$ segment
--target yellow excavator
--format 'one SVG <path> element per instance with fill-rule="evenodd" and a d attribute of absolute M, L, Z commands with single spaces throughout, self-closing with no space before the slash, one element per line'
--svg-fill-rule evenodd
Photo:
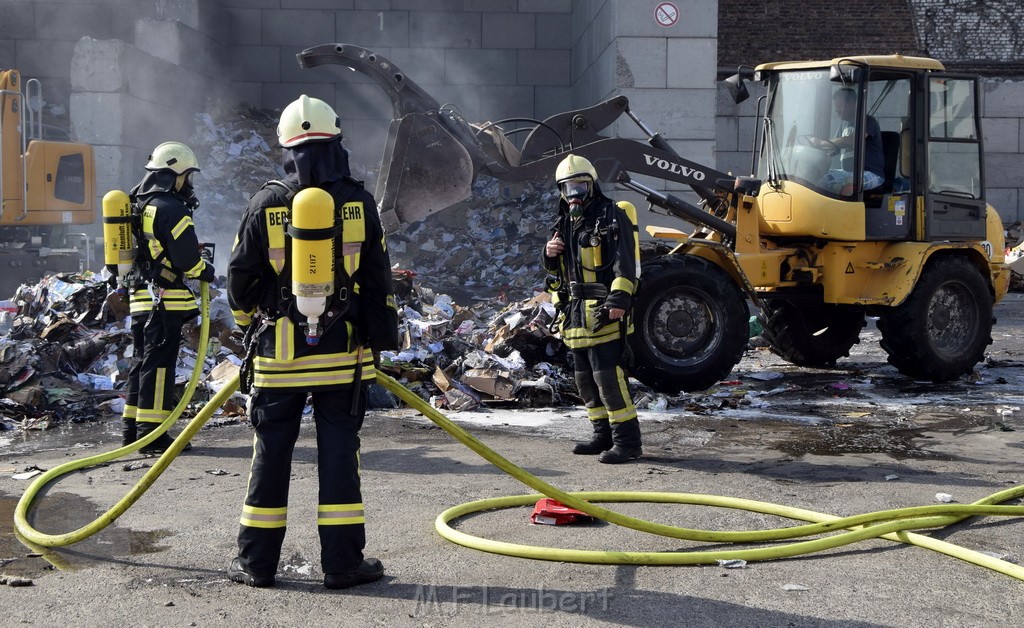
<path fill-rule="evenodd" d="M 743 69 L 726 81 L 737 103 L 748 96 L 749 80 L 763 84 L 749 176 L 733 176 L 683 158 L 631 110 L 626 96 L 533 122 L 520 146 L 512 143 L 499 122 L 471 125 L 450 105 L 442 106 L 385 57 L 365 48 L 340 43 L 315 46 L 296 55 L 301 69 L 336 63 L 367 75 L 383 88 L 392 101 L 393 115 L 376 194 L 387 227 L 417 221 L 470 195 L 472 181 L 482 173 L 506 181 L 551 181 L 557 163 L 569 152 L 589 158 L 602 180 L 638 193 L 654 206 L 697 226 L 694 231 L 649 227 L 651 235 L 673 241 L 670 253 L 644 261 L 633 314 L 636 332 L 629 337 L 635 360 L 630 374 L 659 391 L 701 390 L 724 378 L 740 360 L 748 341 L 748 300 L 758 307 L 764 337 L 775 353 L 800 366 L 825 367 L 848 355 L 870 316 L 876 316 L 887 360 L 907 377 L 943 382 L 971 373 L 992 341 L 993 305 L 1007 293 L 1010 273 L 1005 260 L 1004 225 L 985 197 L 978 77 L 946 72 L 938 60 L 898 55 L 839 57 L 828 60 L 770 63 Z M 630 172 L 688 185 L 701 200 L 696 205 L 633 180 Z M 623 113 L 636 122 L 648 142 L 601 135 Z M 882 145 L 868 152 L 869 135 Z"/>
<path fill-rule="evenodd" d="M 36 79 L 22 80 L 18 70 L 0 70 L 0 298 L 9 297 L 21 283 L 36 281 L 48 272 L 78 271 L 91 266 L 92 240 L 86 233 L 73 232 L 76 226 L 92 224 L 96 218 L 95 179 L 93 151 L 89 145 L 44 139 L 41 83 Z"/>

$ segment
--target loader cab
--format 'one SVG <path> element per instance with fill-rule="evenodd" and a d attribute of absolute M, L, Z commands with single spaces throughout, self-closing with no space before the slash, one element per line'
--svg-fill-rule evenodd
<path fill-rule="evenodd" d="M 818 63 L 785 63 L 760 65 L 754 78 L 764 81 L 766 92 L 756 173 L 764 182 L 760 201 L 762 231 L 781 236 L 815 237 L 839 240 L 908 240 L 977 239 L 985 236 L 986 210 L 983 187 L 982 152 L 976 77 L 948 75 L 936 60 L 897 56 L 857 57 Z M 865 177 L 865 169 L 877 175 Z"/>

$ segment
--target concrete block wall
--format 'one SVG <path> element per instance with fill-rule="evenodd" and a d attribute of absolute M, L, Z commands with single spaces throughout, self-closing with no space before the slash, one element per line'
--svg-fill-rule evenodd
<path fill-rule="evenodd" d="M 97 201 L 110 189 L 131 187 L 141 176 L 145 157 L 159 141 L 188 140 L 194 127 L 193 116 L 204 109 L 208 99 L 228 98 L 225 46 L 219 42 L 229 17 L 217 0 L 48 0 L 44 2 L 10 1 L 0 4 L 0 67 L 18 67 L 25 78 L 38 78 L 43 85 L 43 123 L 65 130 L 71 140 L 93 144 L 97 177 Z"/>
<path fill-rule="evenodd" d="M 631 109 L 650 129 L 663 135 L 682 156 L 697 163 L 714 166 L 716 131 L 717 2 L 690 0 L 673 2 L 680 13 L 674 25 L 662 26 L 655 17 L 659 1 L 607 0 L 600 2 L 574 2 L 572 15 L 573 37 L 571 80 L 574 106 L 581 107 L 623 94 L 629 99 Z M 684 224 L 676 219 L 654 216 L 645 211 L 646 205 L 635 193 L 606 191 L 618 200 L 628 200 L 639 206 L 642 236 L 647 224 L 654 223 L 683 228 Z M 625 115 L 609 128 L 608 135 L 647 141 L 645 133 Z M 697 198 L 685 185 L 637 175 L 637 180 L 656 189 L 669 190 L 692 201 Z"/>
<path fill-rule="evenodd" d="M 985 155 L 984 165 L 985 169 L 987 201 L 998 211 L 1004 223 L 1024 220 L 1024 105 L 1024 80 L 1001 80 L 989 79 L 983 81 L 982 94 L 982 126 Z"/>
<path fill-rule="evenodd" d="M 334 1 L 294 0 L 221 0 L 231 22 L 229 45 L 230 71 L 237 99 L 277 110 L 302 93 L 330 101 L 338 111 L 354 161 L 374 167 L 379 163 L 393 109 L 384 92 L 368 78 L 339 66 L 326 66 L 300 71 L 294 56 L 307 47 L 325 43 L 345 43 L 372 49 L 398 66 L 408 77 L 441 102 L 455 105 L 470 122 L 493 121 L 510 117 L 544 118 L 571 107 L 569 83 L 571 8 L 570 0 L 363 0 Z"/>
<path fill-rule="evenodd" d="M 75 46 L 70 71 L 72 91 L 70 101 L 72 132 L 77 140 L 92 145 L 96 156 L 97 192 L 100 197 L 109 189 L 126 189 L 141 179 L 146 157 L 157 143 L 173 140 L 188 142 L 195 128 L 194 114 L 206 108 L 209 98 L 223 92 L 222 83 L 216 79 L 169 60 L 154 56 L 138 47 L 116 39 L 101 40 L 84 37 Z"/>

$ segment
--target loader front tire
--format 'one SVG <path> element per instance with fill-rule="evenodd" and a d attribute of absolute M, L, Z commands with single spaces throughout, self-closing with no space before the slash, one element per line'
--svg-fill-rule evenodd
<path fill-rule="evenodd" d="M 717 265 L 705 259 L 690 255 L 667 255 L 650 260 L 642 266 L 641 284 L 633 311 L 634 333 L 628 337 L 634 360 L 629 374 L 657 391 L 672 394 L 706 389 L 729 374 L 742 357 L 747 344 L 749 312 L 744 294 L 730 275 Z"/>
<path fill-rule="evenodd" d="M 882 336 L 881 345 L 888 355 L 888 361 L 902 373 L 915 379 L 944 382 L 972 372 L 975 365 L 983 359 L 986 347 L 991 343 L 992 317 L 994 298 L 980 270 L 965 257 L 943 256 L 929 261 L 912 292 L 904 302 L 881 315 L 877 324 Z"/>
<path fill-rule="evenodd" d="M 833 366 L 839 358 L 848 356 L 851 348 L 859 342 L 859 336 L 865 325 L 864 309 L 855 306 L 820 303 L 807 303 L 776 299 L 766 302 L 758 316 L 763 329 L 762 336 L 769 344 L 771 351 L 791 363 L 799 366 L 819 368 Z"/>

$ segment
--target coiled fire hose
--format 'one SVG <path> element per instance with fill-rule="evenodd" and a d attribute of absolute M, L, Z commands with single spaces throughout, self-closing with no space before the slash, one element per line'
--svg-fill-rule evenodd
<path fill-rule="evenodd" d="M 651 492 L 566 492 L 532 475 L 495 452 L 391 377 L 378 371 L 376 381 L 490 463 L 540 493 L 477 500 L 456 506 L 438 514 L 434 524 L 440 535 L 456 544 L 486 552 L 531 559 L 600 564 L 667 565 L 713 564 L 720 560 L 759 561 L 791 557 L 826 550 L 875 537 L 924 547 L 1024 581 L 1024 567 L 947 542 L 914 533 L 909 530 L 941 528 L 973 516 L 1024 516 L 1024 506 L 998 505 L 1006 501 L 1024 496 L 1024 485 L 1003 490 L 968 505 L 945 504 L 886 510 L 842 518 L 812 511 L 754 500 L 699 494 Z M 470 535 L 450 527 L 449 522 L 474 512 L 531 505 L 545 495 L 565 505 L 617 525 L 670 538 L 711 543 L 760 543 L 835 533 L 822 538 L 748 549 L 671 552 L 634 552 L 562 549 L 502 542 Z M 16 508 L 15 518 L 16 530 L 30 542 L 47 547 L 67 545 L 82 540 L 115 520 L 145 492 L 207 420 L 237 390 L 238 378 L 233 378 L 205 405 L 153 467 L 122 500 L 93 523 L 68 534 L 49 535 L 38 532 L 27 523 L 26 514 L 38 489 L 58 476 L 119 457 L 136 450 L 139 444 L 59 466 L 41 476 L 29 487 Z M 731 508 L 778 516 L 811 523 L 782 528 L 752 531 L 714 531 L 682 528 L 646 521 L 607 509 L 592 502 L 676 503 Z M 180 413 L 178 407 L 160 428 L 166 429 Z M 201 345 L 207 333 L 205 316 Z M 204 313 L 206 302 L 206 287 L 204 283 Z"/>

